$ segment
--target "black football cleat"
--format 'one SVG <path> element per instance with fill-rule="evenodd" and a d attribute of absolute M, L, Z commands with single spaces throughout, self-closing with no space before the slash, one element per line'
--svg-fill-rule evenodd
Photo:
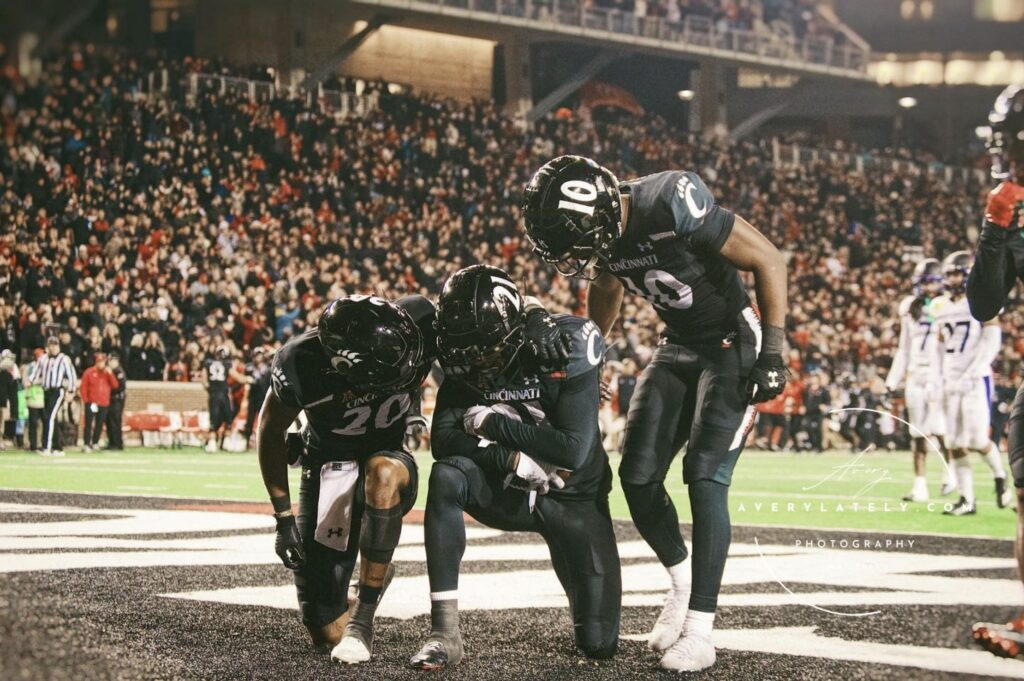
<path fill-rule="evenodd" d="M 943 511 L 943 515 L 956 516 L 974 515 L 976 512 L 976 508 L 974 504 L 968 504 L 962 495 L 959 500 L 951 509 Z"/>
<path fill-rule="evenodd" d="M 448 645 L 437 638 L 431 638 L 410 661 L 410 667 L 422 671 L 439 671 L 457 665 L 463 659 L 463 650 L 460 637 L 458 641 Z"/>

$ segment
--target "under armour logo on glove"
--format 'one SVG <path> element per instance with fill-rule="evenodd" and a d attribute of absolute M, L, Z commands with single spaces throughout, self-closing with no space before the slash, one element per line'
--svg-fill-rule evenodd
<path fill-rule="evenodd" d="M 757 404 L 773 399 L 783 392 L 787 380 L 785 367 L 780 354 L 770 353 L 762 353 L 757 359 L 748 379 L 747 392 L 747 399 L 750 404 Z"/>

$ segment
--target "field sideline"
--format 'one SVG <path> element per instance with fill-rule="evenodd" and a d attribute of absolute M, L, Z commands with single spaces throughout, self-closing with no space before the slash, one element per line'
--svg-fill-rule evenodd
<path fill-rule="evenodd" d="M 743 455 L 736 469 L 730 495 L 730 507 L 734 524 L 941 534 L 1012 539 L 1016 520 L 1011 509 L 999 509 L 995 506 L 991 473 L 979 457 L 974 463 L 979 512 L 974 517 L 952 518 L 942 516 L 943 502 L 956 500 L 937 497 L 941 471 L 936 460 L 929 461 L 929 484 L 934 504 L 901 504 L 900 499 L 910 484 L 910 457 L 908 452 L 874 453 L 857 457 L 849 454 L 797 455 L 750 450 Z M 0 453 L 0 488 L 7 489 L 215 499 L 238 501 L 266 501 L 266 497 L 254 452 L 209 454 L 192 449 L 178 450 L 149 448 L 115 453 L 68 453 L 67 457 L 51 459 L 28 453 L 10 452 Z M 669 474 L 668 486 L 684 522 L 691 520 L 678 459 Z M 426 499 L 426 482 L 432 460 L 428 452 L 419 452 L 421 491 L 416 505 L 422 509 Z M 617 481 L 610 498 L 613 517 L 628 520 L 629 513 Z M 291 469 L 293 493 L 298 489 L 298 469 Z M 618 456 L 612 456 L 613 471 L 617 468 Z"/>

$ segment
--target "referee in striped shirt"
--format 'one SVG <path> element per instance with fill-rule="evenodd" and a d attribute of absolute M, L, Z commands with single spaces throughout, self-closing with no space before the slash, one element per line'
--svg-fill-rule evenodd
<path fill-rule="evenodd" d="M 42 386 L 44 390 L 43 439 L 43 449 L 40 453 L 44 456 L 63 456 L 61 437 L 57 422 L 60 410 L 67 396 L 73 396 L 77 387 L 77 375 L 71 359 L 60 350 L 60 343 L 58 337 L 48 337 L 46 346 L 47 354 L 38 361 L 33 382 Z"/>

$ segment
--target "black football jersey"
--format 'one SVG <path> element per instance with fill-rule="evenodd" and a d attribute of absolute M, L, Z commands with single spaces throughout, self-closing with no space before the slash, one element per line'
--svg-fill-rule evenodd
<path fill-rule="evenodd" d="M 210 394 L 226 395 L 230 392 L 227 380 L 230 367 L 230 363 L 219 359 L 209 359 L 205 361 L 205 366 L 207 374 L 208 390 Z"/>
<path fill-rule="evenodd" d="M 271 371 L 271 389 L 282 403 L 305 411 L 307 423 L 302 432 L 310 465 L 331 461 L 360 460 L 384 450 L 399 450 L 404 448 L 405 421 L 415 398 L 408 392 L 365 392 L 354 388 L 339 374 L 333 370 L 314 328 L 291 339 L 275 355 Z M 434 305 L 423 296 L 407 296 L 395 302 L 408 311 L 425 336 L 425 361 L 432 361 L 436 354 L 433 338 Z"/>
<path fill-rule="evenodd" d="M 571 315 L 554 315 L 555 322 L 572 336 L 572 351 L 567 367 L 563 370 L 552 371 L 539 365 L 530 355 L 524 357 L 525 366 L 518 376 L 492 389 L 484 389 L 463 380 L 457 375 L 447 375 L 438 392 L 438 410 L 453 409 L 460 413 L 471 406 L 501 404 L 509 405 L 517 414 L 522 424 L 550 426 L 555 429 L 571 429 L 589 436 L 592 443 L 587 452 L 569 453 L 559 451 L 544 454 L 541 439 L 536 440 L 539 449 L 527 452 L 534 458 L 556 465 L 564 465 L 558 458 L 576 458 L 583 463 L 573 467 L 564 489 L 551 488 L 549 495 L 588 498 L 607 493 L 611 485 L 611 472 L 600 434 L 598 421 L 599 389 L 597 380 L 605 349 L 603 337 L 595 323 L 591 320 Z M 486 428 L 494 430 L 502 445 L 515 450 L 510 441 L 517 438 L 530 439 L 529 434 L 510 432 L 518 429 L 518 425 L 500 414 L 488 418 Z M 594 379 L 584 394 L 570 393 L 569 387 L 578 385 L 589 373 Z"/>
<path fill-rule="evenodd" d="M 616 241 L 606 269 L 621 281 L 627 291 L 643 297 L 653 305 L 666 326 L 666 336 L 677 343 L 720 335 L 733 329 L 737 316 L 750 302 L 737 269 L 720 258 L 719 251 L 730 235 L 735 219 L 734 214 L 716 204 L 712 195 L 700 178 L 692 172 L 666 171 L 623 183 L 621 189 L 630 196 L 628 220 L 621 238 Z"/>

